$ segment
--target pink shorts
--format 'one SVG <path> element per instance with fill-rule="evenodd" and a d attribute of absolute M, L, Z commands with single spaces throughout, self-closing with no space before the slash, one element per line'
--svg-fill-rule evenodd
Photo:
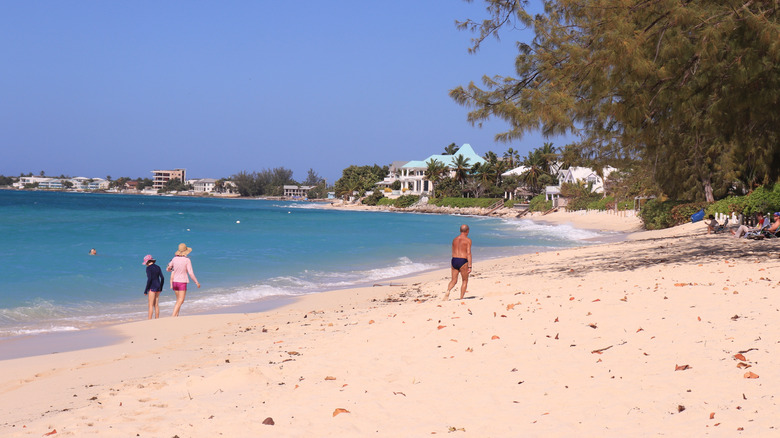
<path fill-rule="evenodd" d="M 172 289 L 175 291 L 187 291 L 187 284 L 189 283 L 176 282 L 172 282 Z"/>

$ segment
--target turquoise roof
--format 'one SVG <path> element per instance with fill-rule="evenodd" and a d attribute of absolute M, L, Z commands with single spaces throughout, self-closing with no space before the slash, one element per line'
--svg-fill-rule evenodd
<path fill-rule="evenodd" d="M 438 154 L 432 155 L 422 161 L 411 161 L 404 165 L 403 168 L 427 168 L 427 162 L 433 159 L 437 160 L 449 167 L 451 167 L 454 158 L 460 155 L 462 155 L 469 160 L 469 165 L 472 166 L 478 163 L 485 163 L 486 161 L 475 152 L 469 144 L 463 144 L 457 152 L 453 155 L 446 155 Z"/>

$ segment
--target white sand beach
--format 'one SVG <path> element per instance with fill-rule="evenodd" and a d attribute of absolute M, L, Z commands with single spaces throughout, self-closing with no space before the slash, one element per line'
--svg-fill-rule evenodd
<path fill-rule="evenodd" d="M 751 241 L 707 233 L 700 222 L 659 231 L 636 232 L 626 241 L 476 262 L 465 300 L 441 301 L 450 271 L 444 269 L 371 287 L 309 295 L 289 305 L 265 313 L 186 316 L 122 324 L 111 328 L 124 338 L 111 346 L 0 361 L 0 436 L 186 437 L 413 436 L 511 437 L 774 436 L 780 427 L 780 324 L 780 240 Z M 586 228 L 639 231 L 638 219 L 555 213 L 538 219 Z"/>

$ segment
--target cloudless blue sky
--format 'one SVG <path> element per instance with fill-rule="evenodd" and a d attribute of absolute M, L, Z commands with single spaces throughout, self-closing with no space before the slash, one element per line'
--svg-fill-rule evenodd
<path fill-rule="evenodd" d="M 388 164 L 395 160 L 423 159 L 452 143 L 470 143 L 480 155 L 491 149 L 500 155 L 510 146 L 525 153 L 546 141 L 533 132 L 517 143 L 495 143 L 494 136 L 508 127 L 503 121 L 491 121 L 479 128 L 466 122 L 468 109 L 455 103 L 447 94 L 454 87 L 480 81 L 483 75 L 512 75 L 517 40 L 531 40 L 530 31 L 504 32 L 501 42 L 490 38 L 476 55 L 466 53 L 473 34 L 455 29 L 455 20 L 487 18 L 484 2 L 452 0 L 147 1 L 43 1 L 11 0 L 0 2 L 0 174 L 15 175 L 25 172 L 94 177 L 150 177 L 152 169 L 187 168 L 189 178 L 227 177 L 235 173 L 282 166 L 293 170 L 295 179 L 304 180 L 310 167 L 333 183 L 348 164 Z M 560 147 L 567 139 L 547 139 Z"/>

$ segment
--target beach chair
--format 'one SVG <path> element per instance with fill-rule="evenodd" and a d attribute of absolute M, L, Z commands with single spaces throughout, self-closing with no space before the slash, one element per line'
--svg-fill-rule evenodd
<path fill-rule="evenodd" d="M 765 238 L 769 234 L 775 234 L 768 231 L 770 227 L 769 225 L 766 225 L 759 230 L 752 230 L 745 233 L 745 238 L 755 240 L 760 240 Z"/>
<path fill-rule="evenodd" d="M 713 230 L 713 233 L 718 234 L 716 233 L 724 232 L 729 222 L 729 218 L 726 218 L 726 219 L 723 224 L 720 225 Z"/>
<path fill-rule="evenodd" d="M 763 229 L 762 229 L 761 233 L 762 233 L 764 238 L 780 238 L 780 228 L 774 232 L 771 231 L 767 228 Z"/>

